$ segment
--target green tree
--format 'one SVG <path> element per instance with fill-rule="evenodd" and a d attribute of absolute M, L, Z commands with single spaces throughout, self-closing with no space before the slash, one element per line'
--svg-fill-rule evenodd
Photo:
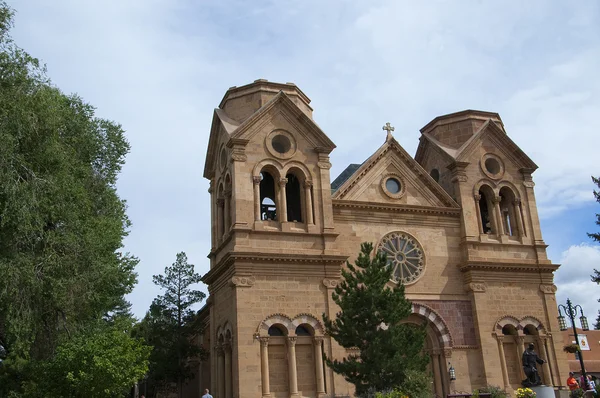
<path fill-rule="evenodd" d="M 201 276 L 194 271 L 194 264 L 189 264 L 185 252 L 177 253 L 176 261 L 170 267 L 166 267 L 163 275 L 154 275 L 153 282 L 164 290 L 164 294 L 155 298 L 147 314 L 138 327 L 137 333 L 145 337 L 148 343 L 154 347 L 150 359 L 149 382 L 159 389 L 166 388 L 171 384 L 176 384 L 180 396 L 183 381 L 192 377 L 192 370 L 189 359 L 203 359 L 207 354 L 193 341 L 193 337 L 199 333 L 193 322 L 195 314 L 193 307 L 205 298 L 205 294 L 193 287 L 201 281 Z"/>
<path fill-rule="evenodd" d="M 17 390 L 30 376 L 33 362 L 51 360 L 64 337 L 76 336 L 87 323 L 96 321 L 119 305 L 135 284 L 137 259 L 120 251 L 129 226 L 125 204 L 116 193 L 116 181 L 129 149 L 122 127 L 113 122 L 95 117 L 94 108 L 75 95 L 66 95 L 50 83 L 40 62 L 15 44 L 9 34 L 13 21 L 13 10 L 0 0 L 0 276 L 0 344 L 3 348 L 5 358 L 0 369 L 0 390 Z"/>
<path fill-rule="evenodd" d="M 594 273 L 591 277 L 593 282 L 600 284 L 600 271 L 594 268 Z M 588 233 L 588 236 L 597 242 L 600 242 L 600 233 Z M 594 327 L 596 330 L 600 330 L 600 313 L 599 311 Z M 592 176 L 592 180 L 595 185 L 600 189 L 600 179 Z M 596 201 L 600 203 L 600 192 L 594 190 L 593 193 Z M 600 226 L 600 214 L 596 214 L 596 224 Z"/>
<path fill-rule="evenodd" d="M 412 313 L 410 301 L 405 298 L 404 285 L 388 286 L 393 270 L 387 265 L 385 253 L 378 253 L 371 259 L 372 243 L 363 243 L 358 257 L 354 266 L 347 262 L 347 270 L 342 270 L 343 281 L 336 287 L 332 297 L 334 301 L 340 308 L 335 320 L 323 314 L 326 332 L 343 347 L 358 349 L 358 353 L 349 355 L 340 361 L 325 357 L 327 365 L 337 373 L 343 375 L 347 381 L 355 385 L 357 395 L 362 396 L 369 392 L 396 389 L 402 392 L 405 384 L 411 383 L 411 390 L 415 392 L 414 380 L 407 375 L 417 372 L 425 373 L 428 360 L 423 353 L 425 334 L 424 327 L 402 322 Z M 421 386 L 424 392 L 429 386 L 424 381 Z"/>
<path fill-rule="evenodd" d="M 112 323 L 102 321 L 95 326 L 82 331 L 72 338 L 66 340 L 59 345 L 54 356 L 51 360 L 43 362 L 37 367 L 35 380 L 27 385 L 25 396 L 29 398 L 56 397 L 70 397 L 109 398 L 126 394 L 137 381 L 144 377 L 148 369 L 148 359 L 152 348 L 143 344 L 143 340 L 130 337 L 131 322 L 126 318 L 121 318 Z"/>

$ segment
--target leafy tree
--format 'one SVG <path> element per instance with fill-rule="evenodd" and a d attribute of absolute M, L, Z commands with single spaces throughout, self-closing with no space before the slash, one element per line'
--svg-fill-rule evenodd
<path fill-rule="evenodd" d="M 145 337 L 147 342 L 154 347 L 150 359 L 149 382 L 159 389 L 167 388 L 171 384 L 176 383 L 180 397 L 182 382 L 192 377 L 192 369 L 189 363 L 189 359 L 203 359 L 206 354 L 202 349 L 194 343 L 193 337 L 199 333 L 193 322 L 195 313 L 192 307 L 205 298 L 205 294 L 192 287 L 201 281 L 200 275 L 194 271 L 194 264 L 189 264 L 185 252 L 177 253 L 176 261 L 170 267 L 166 267 L 163 275 L 154 275 L 153 282 L 164 290 L 164 294 L 155 298 L 147 314 L 138 327 L 137 333 Z"/>
<path fill-rule="evenodd" d="M 3 348 L 5 358 L 0 369 L 0 390 L 16 390 L 30 377 L 34 362 L 52 359 L 58 347 L 64 340 L 78 335 L 87 323 L 96 321 L 120 304 L 124 295 L 131 291 L 136 281 L 134 268 L 139 260 L 119 251 L 130 224 L 125 212 L 126 206 L 116 193 L 116 181 L 129 148 L 120 125 L 94 116 L 94 108 L 75 95 L 66 95 L 50 83 L 39 61 L 14 44 L 9 34 L 13 21 L 13 10 L 0 0 L 0 276 L 0 344 Z"/>
<path fill-rule="evenodd" d="M 371 391 L 386 391 L 392 389 L 403 391 L 409 384 L 415 394 L 414 378 L 408 376 L 419 372 L 425 373 L 428 360 L 423 353 L 425 334 L 424 327 L 400 322 L 412 314 L 411 303 L 405 297 L 403 284 L 390 288 L 389 283 L 393 270 L 387 266 L 385 253 L 377 253 L 371 260 L 372 243 L 362 243 L 361 250 L 354 266 L 347 262 L 347 270 L 342 270 L 343 281 L 336 287 L 332 296 L 334 301 L 340 308 L 335 321 L 323 314 L 326 332 L 343 347 L 359 349 L 358 354 L 351 354 L 339 361 L 325 358 L 327 365 L 337 373 L 343 375 L 347 381 L 355 385 L 357 395 L 362 396 Z M 420 383 L 423 390 L 428 388 L 427 383 Z"/>
<path fill-rule="evenodd" d="M 25 397 L 81 397 L 98 398 L 122 396 L 129 391 L 136 381 L 140 380 L 146 373 L 148 369 L 148 358 L 152 347 L 145 346 L 142 340 L 130 337 L 129 331 L 131 324 L 127 318 L 120 318 L 113 323 L 99 322 L 97 326 L 84 330 L 76 336 L 61 343 L 58 347 L 55 355 L 51 360 L 43 362 L 37 368 L 36 376 L 26 389 Z"/>

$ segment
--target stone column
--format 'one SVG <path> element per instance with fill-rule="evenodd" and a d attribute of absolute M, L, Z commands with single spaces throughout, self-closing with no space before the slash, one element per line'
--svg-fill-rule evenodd
<path fill-rule="evenodd" d="M 231 357 L 232 351 L 230 342 L 224 345 L 224 385 L 225 383 L 224 390 L 224 398 L 232 398 L 232 378 Z"/>
<path fill-rule="evenodd" d="M 443 396 L 443 392 L 442 377 L 443 377 L 440 364 L 440 359 L 441 351 L 438 349 L 434 349 L 431 354 L 432 366 L 434 375 L 434 379 L 435 389 L 436 396 Z"/>
<path fill-rule="evenodd" d="M 542 365 L 544 377 L 543 380 L 546 385 L 553 386 L 553 383 L 550 370 L 549 364 L 549 360 L 545 344 L 546 338 L 545 336 L 538 336 L 538 341 L 539 351 L 541 358 L 546 362 Z"/>
<path fill-rule="evenodd" d="M 288 337 L 288 357 L 289 379 L 289 387 L 290 397 L 296 397 L 299 395 L 298 392 L 297 373 L 296 356 L 295 345 L 298 337 Z"/>
<path fill-rule="evenodd" d="M 316 382 L 317 393 L 317 397 L 325 396 L 324 373 L 323 360 L 322 347 L 323 337 L 317 336 L 319 337 L 314 337 L 314 343 L 315 351 L 314 349 L 315 360 Z"/>
<path fill-rule="evenodd" d="M 223 235 L 224 222 L 223 221 L 224 199 L 222 198 L 218 198 L 217 201 L 217 242 L 221 242 Z"/>
<path fill-rule="evenodd" d="M 231 198 L 232 192 L 231 190 L 227 190 L 224 194 L 225 195 L 224 210 L 224 229 L 223 234 L 225 235 L 229 232 L 231 225 Z"/>
<path fill-rule="evenodd" d="M 523 368 L 522 357 L 525 350 L 524 347 L 524 341 L 525 337 L 523 336 L 516 336 L 517 348 L 517 355 L 519 366 L 521 378 L 523 381 L 526 377 Z"/>
<path fill-rule="evenodd" d="M 494 197 L 493 199 L 493 203 L 494 211 L 493 209 L 496 228 L 496 233 L 498 236 L 506 234 L 504 230 L 502 216 L 499 204 L 500 204 L 501 198 L 499 197 Z"/>
<path fill-rule="evenodd" d="M 255 217 L 255 221 L 261 221 L 261 212 L 260 191 L 260 183 L 262 179 L 261 176 L 254 176 L 253 178 L 254 194 L 254 201 Z"/>
<path fill-rule="evenodd" d="M 506 360 L 503 344 L 504 340 L 504 336 L 496 336 L 496 338 L 498 342 L 498 347 L 501 366 L 502 374 L 503 378 L 504 388 L 506 390 L 508 389 L 510 385 L 508 377 L 508 373 L 507 369 Z"/>
<path fill-rule="evenodd" d="M 311 193 L 312 186 L 312 182 L 308 181 L 304 181 L 305 195 L 305 207 L 306 221 L 307 225 L 309 225 L 314 224 L 313 209 L 312 202 L 312 191 Z"/>
<path fill-rule="evenodd" d="M 481 217 L 480 205 L 481 195 L 477 194 L 474 195 L 475 204 L 475 208 L 477 217 L 479 231 L 479 235 L 483 233 L 483 221 Z"/>
<path fill-rule="evenodd" d="M 281 178 L 279 182 L 280 192 L 280 198 L 279 203 L 277 206 L 277 210 L 278 214 L 277 217 L 280 222 L 287 222 L 287 203 L 286 190 L 287 178 Z"/>
<path fill-rule="evenodd" d="M 514 203 L 513 204 L 513 212 L 514 212 L 517 223 L 519 237 L 523 237 L 526 236 L 524 228 L 524 223 L 523 223 L 521 207 L 521 203 L 520 199 L 515 199 Z"/>
<path fill-rule="evenodd" d="M 270 397 L 270 385 L 269 374 L 268 351 L 268 347 L 269 337 L 260 337 L 261 353 L 261 369 L 262 391 L 262 397 Z"/>
<path fill-rule="evenodd" d="M 224 374 L 224 356 L 223 345 L 219 345 L 217 348 L 217 396 L 224 397 L 224 385 L 225 381 Z"/>

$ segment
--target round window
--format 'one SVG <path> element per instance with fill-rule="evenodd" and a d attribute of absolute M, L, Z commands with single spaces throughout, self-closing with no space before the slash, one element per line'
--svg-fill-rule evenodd
<path fill-rule="evenodd" d="M 484 164 L 487 171 L 491 174 L 495 175 L 501 172 L 501 168 L 500 164 L 497 159 L 491 157 L 486 159 Z"/>
<path fill-rule="evenodd" d="M 390 193 L 395 194 L 399 193 L 401 190 L 401 183 L 395 178 L 388 178 L 386 181 L 386 188 Z"/>
<path fill-rule="evenodd" d="M 285 154 L 290 151 L 291 147 L 291 143 L 289 138 L 287 136 L 280 134 L 279 134 L 272 138 L 272 146 L 274 150 L 281 154 Z"/>
<path fill-rule="evenodd" d="M 391 280 L 396 283 L 410 284 L 416 281 L 422 274 L 424 270 L 424 253 L 422 248 L 418 242 L 414 238 L 407 234 L 399 232 L 394 232 L 385 236 L 381 241 L 376 251 L 385 253 L 387 257 L 387 265 L 392 268 L 392 275 Z"/>

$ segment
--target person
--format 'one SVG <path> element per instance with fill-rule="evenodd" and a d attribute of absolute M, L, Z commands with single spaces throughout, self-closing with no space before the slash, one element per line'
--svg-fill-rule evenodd
<path fill-rule="evenodd" d="M 203 394 L 202 398 L 213 398 L 212 395 L 209 394 L 209 389 L 205 389 L 204 392 L 204 396 Z"/>
<path fill-rule="evenodd" d="M 595 391 L 596 387 L 591 375 L 587 375 L 588 381 L 588 391 Z"/>
<path fill-rule="evenodd" d="M 567 385 L 571 391 L 573 391 L 579 388 L 579 384 L 575 378 L 574 376 L 574 372 L 569 372 L 569 377 L 567 380 Z"/>

